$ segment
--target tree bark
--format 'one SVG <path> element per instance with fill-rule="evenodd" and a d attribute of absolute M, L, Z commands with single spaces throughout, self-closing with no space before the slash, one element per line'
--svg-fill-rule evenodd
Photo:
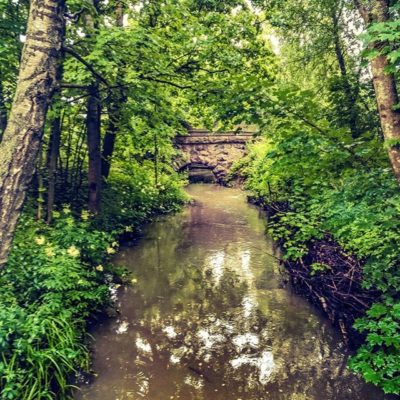
<path fill-rule="evenodd" d="M 99 212 L 102 181 L 101 170 L 102 166 L 101 151 L 101 105 L 98 90 L 100 81 L 104 79 L 94 74 L 96 79 L 88 89 L 89 94 L 87 102 L 87 109 L 86 126 L 87 136 L 88 158 L 88 208 L 91 213 L 96 214 Z M 85 18 L 86 27 L 88 30 L 85 36 L 88 38 L 97 33 L 98 21 L 94 19 L 90 13 L 86 13 Z M 99 6 L 100 0 L 91 0 L 94 8 L 99 12 Z M 107 83 L 105 80 L 103 83 Z"/>
<path fill-rule="evenodd" d="M 31 0 L 26 42 L 23 50 L 16 92 L 11 110 L 9 119 L 0 148 L 0 268 L 5 266 L 11 246 L 18 219 L 26 194 L 27 188 L 32 178 L 34 172 L 36 159 L 42 138 L 47 110 L 52 95 L 57 85 L 57 68 L 64 35 L 64 0 Z"/>
<path fill-rule="evenodd" d="M 394 74 L 386 71 L 389 64 L 386 56 L 381 54 L 371 60 L 371 66 L 374 86 L 381 124 L 383 133 L 394 174 L 400 184 L 400 111 L 393 108 L 399 103 L 399 98 L 396 85 L 396 80 Z M 378 22 L 385 22 L 389 20 L 389 4 L 387 0 L 371 0 L 363 2 L 360 0 L 354 0 L 357 7 L 362 17 L 367 25 Z M 385 43 L 375 42 L 370 46 L 380 52 Z"/>
<path fill-rule="evenodd" d="M 49 145 L 47 160 L 48 178 L 47 203 L 46 221 L 49 225 L 52 221 L 55 198 L 55 188 L 56 180 L 57 162 L 59 157 L 61 140 L 63 117 L 62 119 L 63 111 L 57 106 L 55 107 L 57 114 L 51 122 L 50 130 Z M 65 56 L 64 51 L 62 51 L 60 57 L 60 63 L 57 72 L 57 80 L 62 83 L 63 71 L 63 64 Z M 60 88 L 56 95 L 56 100 L 60 100 Z"/>
<path fill-rule="evenodd" d="M 2 136 L 6 128 L 7 124 L 7 109 L 6 109 L 2 82 L 0 82 L 0 141 L 1 143 Z"/>
<path fill-rule="evenodd" d="M 42 142 L 39 149 L 39 154 L 37 162 L 36 172 L 37 180 L 37 212 L 36 216 L 38 221 L 41 221 L 43 217 L 43 208 L 44 198 L 43 194 L 45 190 L 44 185 L 43 172 L 43 149 Z"/>
<path fill-rule="evenodd" d="M 115 146 L 116 137 L 118 130 L 118 123 L 120 115 L 120 111 L 119 107 L 116 103 L 116 100 L 111 100 L 111 103 L 108 107 L 108 111 L 109 119 L 107 129 L 104 138 L 103 142 L 102 157 L 102 176 L 105 182 L 108 179 L 111 166 L 111 161 Z"/>
<path fill-rule="evenodd" d="M 87 129 L 87 140 L 89 160 L 88 171 L 88 190 L 89 188 L 88 201 L 89 211 L 95 214 L 98 213 L 100 205 L 101 185 L 102 181 L 101 170 L 102 166 L 101 159 L 101 124 L 100 120 L 101 116 L 101 111 L 100 102 L 96 95 L 96 87 L 95 85 L 91 88 L 92 94 L 88 97 L 87 108 L 87 119 L 86 123 Z"/>
<path fill-rule="evenodd" d="M 116 94 L 111 97 L 111 101 L 108 107 L 108 114 L 109 118 L 107 127 L 105 135 L 103 140 L 102 159 L 102 175 L 104 182 L 108 179 L 110 171 L 112 158 L 114 152 L 115 144 L 120 123 L 122 119 L 121 110 L 120 104 L 124 104 L 127 98 L 126 94 L 122 90 Z"/>

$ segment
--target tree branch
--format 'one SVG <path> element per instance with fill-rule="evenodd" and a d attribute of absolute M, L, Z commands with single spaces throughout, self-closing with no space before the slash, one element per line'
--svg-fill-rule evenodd
<path fill-rule="evenodd" d="M 82 85 L 70 83 L 61 83 L 60 86 L 61 89 L 76 89 L 89 90 L 90 87 L 86 85 Z"/>
<path fill-rule="evenodd" d="M 74 50 L 72 48 L 63 46 L 63 50 L 72 56 L 82 63 L 96 78 L 107 86 L 111 86 L 110 85 L 106 79 L 102 77 L 99 73 L 97 73 L 95 69 Z"/>
<path fill-rule="evenodd" d="M 188 85 L 184 86 L 184 85 L 177 84 L 177 83 L 160 79 L 153 77 L 146 76 L 142 75 L 139 75 L 139 78 L 144 80 L 153 81 L 155 82 L 167 84 L 174 87 L 181 89 L 193 89 L 193 87 Z"/>

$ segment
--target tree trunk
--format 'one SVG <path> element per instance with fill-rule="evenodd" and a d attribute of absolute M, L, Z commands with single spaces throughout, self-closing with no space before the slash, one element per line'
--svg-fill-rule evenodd
<path fill-rule="evenodd" d="M 158 141 L 157 132 L 158 131 L 154 130 L 154 173 L 155 187 L 158 188 L 159 184 L 159 162 L 158 164 L 159 158 L 159 150 Z"/>
<path fill-rule="evenodd" d="M 357 119 L 356 100 L 357 95 L 353 91 L 350 83 L 340 37 L 339 30 L 339 20 L 336 9 L 332 9 L 332 15 L 331 15 L 333 27 L 333 35 L 336 58 L 338 63 L 339 68 L 343 81 L 343 87 L 344 93 L 346 97 L 346 107 L 347 119 L 348 123 L 351 133 L 353 139 L 359 138 L 360 133 L 358 127 Z"/>
<path fill-rule="evenodd" d="M 6 128 L 7 124 L 7 109 L 6 109 L 2 82 L 0 82 L 0 141 L 1 143 L 2 136 Z"/>
<path fill-rule="evenodd" d="M 120 112 L 119 107 L 117 104 L 117 100 L 111 100 L 111 103 L 108 107 L 108 111 L 109 119 L 107 129 L 104 138 L 103 142 L 102 157 L 102 178 L 106 181 L 109 175 L 110 170 L 111 166 L 111 161 L 115 146 L 116 136 L 118 129 L 118 122 L 120 118 Z"/>
<path fill-rule="evenodd" d="M 86 123 L 87 127 L 87 140 L 89 160 L 88 171 L 88 182 L 89 192 L 88 201 L 89 211 L 96 214 L 99 210 L 102 178 L 101 175 L 101 123 L 100 125 L 101 111 L 100 103 L 96 95 L 96 86 L 91 88 L 92 94 L 88 97 L 87 108 L 87 119 Z"/>
<path fill-rule="evenodd" d="M 382 129 L 392 167 L 395 175 L 400 184 L 400 111 L 393 108 L 399 103 L 399 98 L 396 86 L 395 74 L 387 72 L 387 68 L 389 64 L 385 55 L 379 55 L 371 60 L 371 66 L 374 86 Z M 355 0 L 355 3 L 362 17 L 367 25 L 377 22 L 385 22 L 389 20 L 389 5 L 387 0 L 375 0 L 367 2 L 368 6 L 364 5 L 361 0 Z M 370 46 L 379 51 L 383 48 L 384 43 L 375 42 Z"/>
<path fill-rule="evenodd" d="M 57 85 L 57 66 L 62 45 L 64 30 L 64 0 L 31 0 L 26 42 L 23 50 L 17 87 L 7 127 L 0 145 L 0 268 L 5 265 L 11 246 L 18 219 L 26 194 L 27 188 L 33 176 L 36 158 L 42 138 L 47 110 L 52 95 Z"/>
<path fill-rule="evenodd" d="M 49 145 L 48 166 L 48 182 L 47 205 L 47 223 L 50 224 L 52 220 L 55 197 L 55 187 L 56 179 L 57 161 L 59 156 L 59 152 L 61 139 L 61 115 L 56 116 L 51 123 L 50 141 Z"/>
<path fill-rule="evenodd" d="M 120 104 L 126 102 L 126 97 L 121 88 L 120 94 L 111 97 L 111 101 L 108 109 L 109 121 L 103 142 L 102 159 L 102 178 L 106 181 L 109 175 L 112 157 L 114 151 L 117 132 L 118 132 L 118 124 L 121 119 Z M 117 1 L 115 12 L 115 19 L 117 27 L 123 28 L 124 6 L 123 1 Z M 121 80 L 117 78 L 117 85 L 122 84 Z"/>
<path fill-rule="evenodd" d="M 44 197 L 43 195 L 45 190 L 44 185 L 43 172 L 43 149 L 42 142 L 39 149 L 39 154 L 38 158 L 36 171 L 37 179 L 37 212 L 36 216 L 38 221 L 41 221 L 43 217 L 43 209 Z"/>
<path fill-rule="evenodd" d="M 55 188 L 56 180 L 57 162 L 59 157 L 61 140 L 63 117 L 63 110 L 56 106 L 54 110 L 58 113 L 51 122 L 48 155 L 47 159 L 48 177 L 47 204 L 46 222 L 50 224 L 52 220 L 55 197 Z M 63 64 L 65 55 L 63 51 L 61 52 L 59 68 L 57 70 L 57 78 L 60 83 L 62 81 L 63 71 Z M 60 101 L 60 91 L 57 92 L 56 100 Z"/>
<path fill-rule="evenodd" d="M 114 152 L 115 144 L 120 123 L 122 119 L 121 110 L 120 104 L 125 104 L 127 97 L 123 90 L 116 94 L 111 97 L 111 101 L 108 107 L 108 114 L 109 118 L 108 123 L 103 142 L 102 157 L 102 175 L 104 182 L 108 179 L 110 171 L 112 158 Z M 118 83 L 120 82 L 118 79 Z"/>

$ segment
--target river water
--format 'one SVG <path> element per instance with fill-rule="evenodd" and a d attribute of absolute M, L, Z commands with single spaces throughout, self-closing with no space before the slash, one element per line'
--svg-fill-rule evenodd
<path fill-rule="evenodd" d="M 76 399 L 97 400 L 173 400 L 380 400 L 386 398 L 379 390 L 364 383 L 345 368 L 348 356 L 340 338 L 323 317 L 303 299 L 293 294 L 288 286 L 283 284 L 283 277 L 274 254 L 273 241 L 265 235 L 266 222 L 264 214 L 255 207 L 247 204 L 244 194 L 239 190 L 210 185 L 191 185 L 186 189 L 195 202 L 178 214 L 161 218 L 147 227 L 142 238 L 134 246 L 122 249 L 114 263 L 132 270 L 132 286 L 121 287 L 118 292 L 119 316 L 106 321 L 95 329 L 93 368 L 95 375 L 93 382 L 83 386 Z"/>

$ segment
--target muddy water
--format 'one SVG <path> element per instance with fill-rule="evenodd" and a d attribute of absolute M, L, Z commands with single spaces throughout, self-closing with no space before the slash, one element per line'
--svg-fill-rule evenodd
<path fill-rule="evenodd" d="M 120 316 L 99 326 L 95 332 L 94 361 L 93 368 L 97 375 L 92 383 L 84 386 L 77 398 L 91 400 L 126 400 L 130 399 L 163 400 L 175 399 L 190 400 L 334 400 L 378 400 L 386 398 L 378 390 L 364 383 L 345 368 L 347 356 L 339 337 L 316 311 L 282 284 L 282 275 L 273 254 L 273 243 L 265 234 L 265 218 L 258 209 L 247 204 L 244 195 L 238 190 L 208 185 L 190 185 L 188 191 L 195 201 L 180 214 L 163 218 L 148 227 L 143 238 L 133 247 L 123 249 L 116 260 L 117 264 L 127 266 L 132 272 L 133 286 L 119 289 Z"/>

